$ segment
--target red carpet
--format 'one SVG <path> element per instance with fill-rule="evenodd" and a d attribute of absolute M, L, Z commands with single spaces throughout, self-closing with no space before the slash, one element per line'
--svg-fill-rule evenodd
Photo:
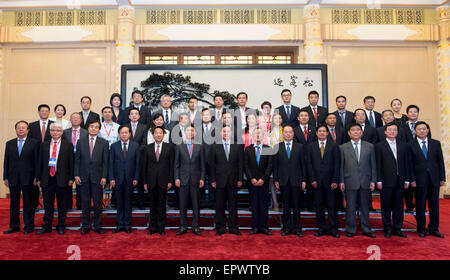
<path fill-rule="evenodd" d="M 65 235 L 59 236 L 55 230 L 49 234 L 38 236 L 36 234 L 26 235 L 19 233 L 7 235 L 0 233 L 0 260 L 34 260 L 67 259 L 71 254 L 67 252 L 68 246 L 73 245 L 80 246 L 81 260 L 126 260 L 135 259 L 146 260 L 150 259 L 155 260 L 300 260 L 304 259 L 313 260 L 366 260 L 370 256 L 367 252 L 368 245 L 379 245 L 382 260 L 396 259 L 401 260 L 409 260 L 450 259 L 450 200 L 440 200 L 440 231 L 447 236 L 443 239 L 430 236 L 419 238 L 416 232 L 407 232 L 408 238 L 404 239 L 395 236 L 390 239 L 384 237 L 382 231 L 376 231 L 376 239 L 371 239 L 360 234 L 352 238 L 345 237 L 345 233 L 341 232 L 341 238 L 337 239 L 327 236 L 318 238 L 313 235 L 316 231 L 305 231 L 305 238 L 299 238 L 295 236 L 281 237 L 279 231 L 273 231 L 273 236 L 256 235 L 251 237 L 248 230 L 242 230 L 243 236 L 236 236 L 228 234 L 219 237 L 215 237 L 215 231 L 203 230 L 202 235 L 198 237 L 189 232 L 181 237 L 175 235 L 176 230 L 167 230 L 166 236 L 154 235 L 149 236 L 145 230 L 135 230 L 130 234 L 121 233 L 113 235 L 109 229 L 102 235 L 92 232 L 84 236 L 80 235 L 79 231 L 73 231 L 67 230 Z M 0 231 L 7 230 L 9 223 L 9 199 L 0 199 Z M 303 219 L 304 226 L 315 227 L 315 219 Z M 414 226 L 406 221 L 414 222 L 413 216 L 406 216 L 405 223 L 405 228 L 414 228 Z M 381 221 L 372 219 L 371 224 L 373 228 L 381 226 Z M 71 218 L 68 227 L 80 223 L 78 218 Z M 105 224 L 113 225 L 115 219 L 105 218 Z M 138 224 L 146 224 L 142 217 L 133 223 Z M 42 216 L 37 216 L 36 225 L 42 224 Z M 178 224 L 178 219 L 171 219 L 170 224 L 174 225 Z"/>

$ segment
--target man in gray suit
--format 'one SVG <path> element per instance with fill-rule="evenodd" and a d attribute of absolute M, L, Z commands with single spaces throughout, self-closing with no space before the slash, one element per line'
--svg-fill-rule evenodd
<path fill-rule="evenodd" d="M 175 179 L 175 185 L 179 190 L 180 221 L 181 223 L 180 228 L 176 235 L 181 235 L 187 232 L 188 227 L 187 220 L 187 210 L 189 203 L 189 199 L 191 200 L 193 212 L 192 229 L 195 235 L 200 235 L 199 225 L 200 209 L 200 188 L 203 188 L 206 174 L 205 169 L 205 165 L 204 152 L 201 144 L 197 144 L 194 140 L 195 134 L 195 129 L 193 124 L 186 128 L 186 142 L 176 146 L 175 153 L 174 173 Z"/>
<path fill-rule="evenodd" d="M 377 175 L 376 170 L 376 160 L 374 146 L 373 144 L 361 140 L 362 134 L 362 129 L 359 124 L 355 123 L 350 125 L 348 131 L 351 141 L 340 146 L 341 152 L 340 189 L 345 192 L 346 202 L 346 225 L 347 237 L 353 237 L 356 232 L 356 212 L 357 202 L 359 199 L 360 222 L 363 234 L 372 238 L 376 237 L 371 231 L 369 220 L 369 198 L 370 192 L 374 190 Z"/>

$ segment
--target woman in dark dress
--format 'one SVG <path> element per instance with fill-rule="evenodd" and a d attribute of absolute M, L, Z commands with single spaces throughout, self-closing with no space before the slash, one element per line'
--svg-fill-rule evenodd
<path fill-rule="evenodd" d="M 391 105 L 392 110 L 394 113 L 394 118 L 395 118 L 394 122 L 399 125 L 402 126 L 404 126 L 408 120 L 408 117 L 404 114 L 401 113 L 402 103 L 402 102 L 400 99 L 396 98 L 392 100 L 390 105 Z"/>

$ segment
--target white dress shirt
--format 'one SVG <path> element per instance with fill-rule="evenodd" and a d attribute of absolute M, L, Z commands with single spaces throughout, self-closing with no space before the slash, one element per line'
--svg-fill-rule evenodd
<path fill-rule="evenodd" d="M 61 145 L 61 138 L 57 140 L 56 141 L 57 148 L 56 155 L 56 160 L 55 167 L 55 171 L 57 171 L 57 165 L 59 153 Z M 52 157 L 53 149 L 55 141 L 52 137 L 50 144 L 49 157 L 50 160 Z"/>
<path fill-rule="evenodd" d="M 121 126 L 114 122 L 112 122 L 109 124 L 105 122 L 103 122 L 100 129 L 98 136 L 108 141 L 109 145 L 110 148 L 113 143 L 114 143 L 120 140 L 118 129 Z"/>

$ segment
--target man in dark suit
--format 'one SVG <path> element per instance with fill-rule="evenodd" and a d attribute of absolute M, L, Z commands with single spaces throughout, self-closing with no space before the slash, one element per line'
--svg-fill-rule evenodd
<path fill-rule="evenodd" d="M 80 127 L 83 118 L 79 112 L 71 113 L 71 117 L 70 119 L 72 127 L 64 130 L 63 133 L 63 137 L 66 141 L 71 142 L 74 147 L 74 155 L 76 151 L 76 147 L 78 140 L 87 137 L 88 131 Z M 77 209 L 81 210 L 81 193 L 80 186 L 76 184 L 76 204 Z M 69 189 L 67 194 L 68 198 L 67 205 L 70 210 L 73 204 L 73 200 L 72 189 Z"/>
<path fill-rule="evenodd" d="M 428 230 L 429 234 L 443 239 L 444 235 L 439 232 L 439 193 L 440 189 L 445 183 L 446 178 L 445 169 L 441 145 L 439 141 L 427 137 L 429 131 L 429 127 L 427 123 L 420 121 L 415 124 L 416 140 L 409 142 L 412 160 L 411 185 L 416 190 L 416 209 L 417 231 L 420 237 L 425 237 L 427 232 L 425 214 L 427 200 L 429 209 L 429 217 L 430 221 L 428 225 Z"/>
<path fill-rule="evenodd" d="M 398 125 L 398 129 L 396 139 L 396 141 L 404 143 L 410 142 L 408 140 L 407 132 L 408 133 L 402 126 Z M 384 125 L 388 124 L 395 121 L 393 110 L 387 109 L 382 112 L 382 118 Z M 377 143 L 382 142 L 386 140 L 385 127 L 383 126 L 381 127 L 376 128 L 377 134 Z"/>
<path fill-rule="evenodd" d="M 346 142 L 346 135 L 345 131 L 341 126 L 337 125 L 337 119 L 336 115 L 332 113 L 328 113 L 326 119 L 325 118 L 325 123 L 327 127 L 329 132 L 328 136 L 328 140 L 330 140 L 334 142 L 339 145 L 340 145 Z"/>
<path fill-rule="evenodd" d="M 198 101 L 197 97 L 193 96 L 191 96 L 188 101 L 188 112 L 190 124 L 195 126 L 196 127 L 201 125 L 202 121 L 202 112 L 198 110 Z"/>
<path fill-rule="evenodd" d="M 377 186 L 380 190 L 382 218 L 385 237 L 390 238 L 393 234 L 403 238 L 407 236 L 401 232 L 404 214 L 403 209 L 403 191 L 409 187 L 410 177 L 410 167 L 409 149 L 407 144 L 397 140 L 398 130 L 398 125 L 393 121 L 384 125 L 385 136 L 383 141 L 376 144 L 375 148 L 377 164 Z M 391 213 L 392 211 L 393 226 L 391 222 Z"/>
<path fill-rule="evenodd" d="M 189 204 L 189 200 L 191 201 L 193 213 L 192 226 L 193 233 L 197 235 L 202 235 L 199 228 L 200 208 L 200 189 L 204 187 L 206 173 L 204 159 L 204 151 L 202 145 L 194 142 L 195 132 L 195 128 L 193 124 L 186 127 L 186 142 L 176 146 L 175 151 L 174 175 L 175 179 L 175 185 L 179 190 L 180 225 L 180 228 L 176 235 L 181 235 L 187 232 L 188 228 L 187 219 L 187 209 Z"/>
<path fill-rule="evenodd" d="M 309 124 L 309 120 L 310 118 L 308 112 L 304 109 L 303 109 L 299 111 L 298 118 L 299 125 L 298 126 L 294 128 L 294 141 L 303 145 L 314 142 L 317 140 L 315 126 Z"/>
<path fill-rule="evenodd" d="M 148 133 L 147 126 L 144 124 L 139 122 L 141 116 L 139 110 L 136 108 L 132 108 L 128 110 L 130 123 L 125 124 L 130 128 L 131 135 L 130 139 L 140 145 L 141 149 L 144 149 L 147 144 L 147 137 Z M 144 209 L 144 192 L 143 183 L 141 179 L 141 182 L 135 187 L 137 190 L 136 204 L 139 209 Z M 140 95 L 136 94 L 135 97 Z"/>
<path fill-rule="evenodd" d="M 239 106 L 235 109 L 234 109 L 232 114 L 234 119 L 233 126 L 236 127 L 236 132 L 238 144 L 244 144 L 243 135 L 245 134 L 245 130 L 247 125 L 246 118 L 249 114 L 256 114 L 255 110 L 248 107 L 247 106 L 248 97 L 247 93 L 243 92 L 239 92 L 236 97 L 237 102 Z"/>
<path fill-rule="evenodd" d="M 319 237 L 330 233 L 335 238 L 339 238 L 338 229 L 339 223 L 336 202 L 336 192 L 338 189 L 340 166 L 340 151 L 338 145 L 333 141 L 328 139 L 328 127 L 324 124 L 317 126 L 317 135 L 318 141 L 308 144 L 307 149 L 307 163 L 309 175 L 308 177 L 315 192 L 314 196 L 315 200 L 316 216 L 319 229 L 315 236 Z M 325 216 L 325 206 L 328 211 L 328 227 Z"/>
<path fill-rule="evenodd" d="M 72 144 L 62 139 L 63 129 L 61 124 L 53 122 L 50 126 L 50 132 L 52 139 L 41 144 L 38 164 L 37 177 L 36 175 L 37 184 L 43 191 L 45 213 L 44 214 L 44 224 L 42 229 L 37 232 L 37 234 L 51 233 L 52 229 L 52 223 L 54 211 L 55 195 L 56 196 L 58 211 L 58 221 L 57 230 L 59 234 L 65 234 L 65 224 L 67 209 L 67 189 L 72 187 L 74 182 L 73 169 L 73 162 L 74 156 Z"/>
<path fill-rule="evenodd" d="M 109 145 L 108 141 L 98 136 L 100 129 L 100 121 L 89 123 L 88 131 L 89 135 L 81 139 L 77 143 L 77 147 L 75 155 L 74 174 L 76 184 L 80 185 L 82 205 L 82 221 L 81 235 L 87 234 L 90 230 L 90 220 L 91 200 L 93 201 L 94 217 L 93 231 L 103 235 L 102 222 L 103 192 L 103 188 L 106 184 L 107 180 L 108 170 Z"/>
<path fill-rule="evenodd" d="M 38 110 L 40 118 L 40 120 L 38 121 L 33 122 L 29 124 L 29 130 L 28 137 L 33 138 L 40 141 L 41 143 L 45 141 L 49 141 L 51 139 L 50 132 L 50 128 L 49 130 L 50 124 L 54 122 L 48 119 L 50 112 L 50 107 L 46 104 L 42 104 L 38 106 Z"/>
<path fill-rule="evenodd" d="M 366 114 L 364 110 L 359 108 L 354 111 L 354 121 L 361 126 L 363 134 L 362 133 L 362 138 L 361 140 L 374 144 L 378 142 L 378 135 L 376 129 L 366 122 L 367 119 Z"/>
<path fill-rule="evenodd" d="M 82 117 L 82 121 L 80 125 L 83 129 L 87 129 L 88 128 L 90 123 L 97 121 L 100 122 L 100 118 L 98 114 L 90 110 L 92 102 L 91 98 L 88 96 L 83 96 L 81 99 L 81 104 L 82 110 L 80 113 Z"/>
<path fill-rule="evenodd" d="M 336 97 L 336 104 L 337 110 L 332 114 L 335 114 L 337 119 L 337 126 L 343 129 L 345 135 L 348 129 L 349 125 L 353 122 L 354 116 L 353 117 L 353 112 L 346 110 L 346 97 L 341 95 L 341 96 Z"/>
<path fill-rule="evenodd" d="M 305 151 L 303 145 L 293 141 L 294 133 L 293 128 L 286 124 L 283 128 L 283 135 L 284 143 L 277 144 L 274 148 L 273 179 L 277 190 L 281 189 L 281 193 L 283 200 L 283 229 L 281 235 L 285 236 L 291 233 L 295 233 L 298 237 L 303 237 L 300 215 L 299 198 L 300 190 L 304 191 L 306 187 L 306 174 Z M 290 214 L 292 210 L 294 214 Z"/>
<path fill-rule="evenodd" d="M 22 191 L 23 203 L 23 214 L 24 234 L 30 234 L 34 229 L 34 216 L 37 205 L 33 199 L 35 193 L 39 194 L 39 190 L 36 184 L 36 165 L 38 161 L 40 141 L 27 136 L 29 134 L 28 123 L 24 121 L 20 121 L 15 124 L 15 129 L 17 137 L 11 140 L 6 143 L 4 158 L 4 167 L 3 178 L 5 186 L 9 188 L 10 192 L 10 228 L 3 233 L 6 234 L 20 232 L 20 194 Z"/>
<path fill-rule="evenodd" d="M 383 125 L 381 117 L 381 114 L 375 111 L 374 110 L 375 102 L 375 98 L 372 96 L 366 96 L 363 101 L 364 101 L 364 104 L 366 116 L 366 124 L 369 125 L 374 128 L 382 127 Z"/>
<path fill-rule="evenodd" d="M 328 109 L 324 107 L 320 106 L 318 106 L 319 94 L 317 91 L 313 90 L 308 93 L 308 99 L 309 105 L 301 109 L 303 109 L 307 111 L 309 115 L 309 125 L 315 128 L 319 125 L 325 123 L 325 119 L 328 113 Z"/>
<path fill-rule="evenodd" d="M 164 128 L 170 131 L 171 132 L 173 128 L 177 125 L 178 121 L 178 114 L 171 109 L 172 103 L 170 95 L 165 94 L 161 96 L 160 103 L 161 109 L 156 112 L 159 113 L 163 115 L 164 121 Z"/>
<path fill-rule="evenodd" d="M 238 228 L 237 217 L 237 188 L 242 187 L 243 175 L 243 149 L 242 145 L 232 144 L 231 137 L 231 128 L 228 126 L 224 126 L 221 131 L 222 141 L 213 145 L 211 149 L 211 185 L 216 191 L 216 226 L 217 230 L 216 235 L 221 235 L 225 233 L 226 220 L 225 215 L 226 204 L 228 201 L 229 219 L 229 233 L 237 235 L 241 235 L 241 234 Z"/>
<path fill-rule="evenodd" d="M 111 145 L 109 160 L 109 179 L 111 188 L 115 189 L 116 196 L 117 214 L 116 218 L 117 228 L 113 230 L 113 233 L 124 231 L 129 234 L 132 231 L 131 226 L 131 216 L 132 212 L 131 201 L 131 197 L 132 187 L 137 185 L 140 179 L 141 165 L 141 147 L 135 142 L 130 140 L 131 133 L 129 127 L 122 125 L 119 129 L 119 134 L 120 140 Z"/>
<path fill-rule="evenodd" d="M 281 115 L 283 120 L 283 125 L 289 125 L 293 128 L 297 127 L 299 124 L 298 120 L 298 116 L 300 111 L 300 108 L 293 105 L 291 105 L 292 94 L 290 90 L 288 89 L 283 89 L 281 93 L 281 96 L 283 101 L 283 105 L 280 105 L 282 106 L 276 108 Z"/>
<path fill-rule="evenodd" d="M 270 176 L 272 173 L 272 152 L 270 146 L 263 145 L 262 142 L 264 132 L 261 128 L 257 127 L 252 134 L 254 138 L 254 144 L 252 144 L 245 149 L 244 160 L 244 167 L 246 176 L 250 183 L 248 187 L 250 196 L 252 215 L 252 229 L 249 234 L 262 233 L 268 235 L 272 235 L 271 231 L 268 228 L 268 217 L 269 195 L 269 186 Z"/>
<path fill-rule="evenodd" d="M 356 213 L 357 203 L 359 200 L 359 207 L 360 213 L 359 217 L 362 230 L 364 235 L 373 238 L 377 237 L 372 232 L 369 221 L 369 201 L 370 193 L 374 190 L 377 177 L 376 168 L 376 161 L 374 145 L 365 141 L 361 141 L 362 133 L 361 125 L 357 123 L 350 124 L 348 131 L 351 141 L 340 146 L 341 153 L 340 178 L 340 185 L 341 191 L 345 191 L 346 199 L 347 203 L 346 208 L 346 217 L 345 215 L 346 225 L 347 237 L 353 237 L 356 233 L 357 226 L 356 223 Z"/>
<path fill-rule="evenodd" d="M 145 190 L 149 192 L 150 198 L 150 225 L 151 229 L 148 234 L 158 233 L 164 236 L 165 232 L 166 208 L 167 192 L 172 186 L 174 179 L 174 152 L 173 145 L 163 142 L 165 130 L 161 127 L 157 127 L 153 129 L 153 135 L 155 142 L 145 147 L 143 151 L 142 160 L 142 175 Z"/>
<path fill-rule="evenodd" d="M 222 118 L 223 112 L 225 108 L 223 107 L 224 103 L 224 100 L 222 95 L 220 94 L 216 94 L 214 97 L 214 107 L 211 111 L 211 115 L 212 117 L 211 121 L 215 126 L 222 127 Z"/>
<path fill-rule="evenodd" d="M 204 152 L 205 166 L 206 176 L 205 187 L 201 189 L 201 194 L 203 203 L 203 207 L 211 208 L 215 208 L 215 189 L 210 185 L 211 171 L 210 163 L 211 155 L 211 148 L 214 143 L 215 135 L 215 128 L 211 121 L 211 112 L 207 107 L 202 110 L 202 144 Z"/>
<path fill-rule="evenodd" d="M 143 124 L 147 128 L 151 125 L 152 119 L 151 111 L 148 107 L 143 104 L 143 93 L 137 89 L 132 92 L 132 105 L 126 108 L 126 113 L 129 117 L 130 113 L 130 109 L 135 108 L 139 110 L 140 119 L 139 117 L 139 123 Z M 131 119 L 129 119 L 124 122 L 129 124 L 130 120 Z"/>

